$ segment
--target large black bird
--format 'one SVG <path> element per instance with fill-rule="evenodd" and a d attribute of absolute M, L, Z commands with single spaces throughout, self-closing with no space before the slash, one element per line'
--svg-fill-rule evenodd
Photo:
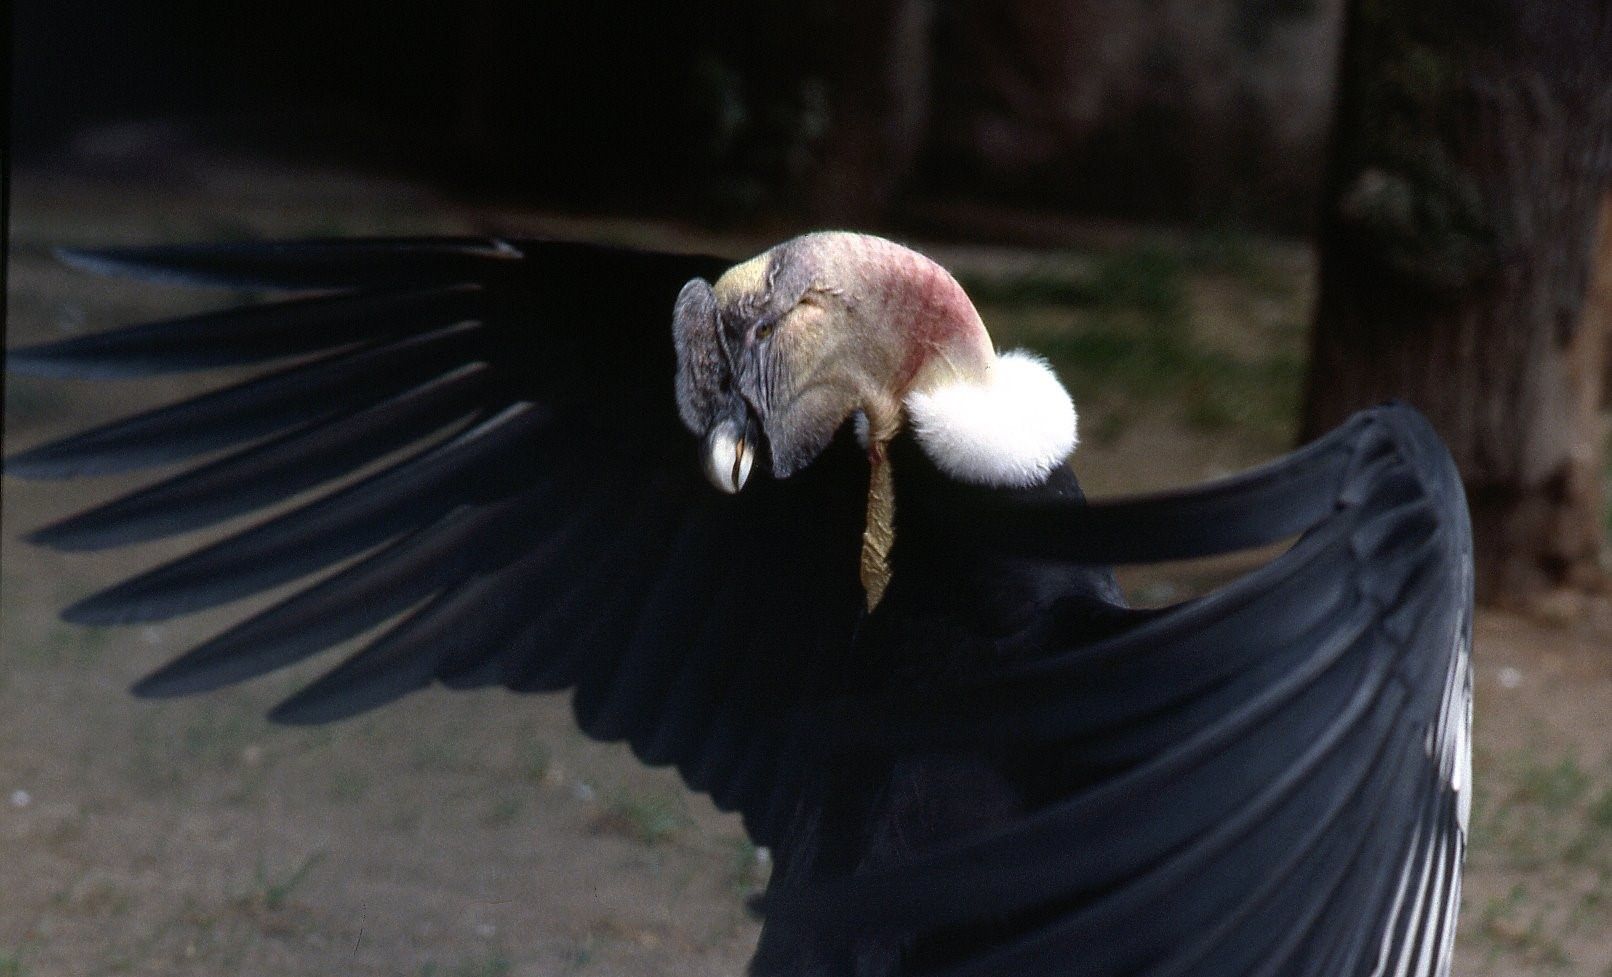
<path fill-rule="evenodd" d="M 255 379 L 25 451 L 8 460 L 13 475 L 62 479 L 205 457 L 187 471 L 33 533 L 38 544 L 90 551 L 192 530 L 272 505 L 387 458 L 386 463 L 230 537 L 91 596 L 64 611 L 70 622 L 110 624 L 167 619 L 304 579 L 302 590 L 207 641 L 136 685 L 148 697 L 201 692 L 287 666 L 394 617 L 397 623 L 272 713 L 286 723 L 339 720 L 430 684 L 572 691 L 577 721 L 593 737 L 625 740 L 647 764 L 671 764 L 776 853 L 753 973 L 775 975 L 1181 975 L 1251 977 L 1444 975 L 1449 970 L 1469 798 L 1471 541 L 1460 482 L 1425 420 L 1404 405 L 1376 408 L 1289 457 L 1223 482 L 1154 496 L 1087 504 L 1065 462 L 1075 446 L 1075 409 L 1048 367 L 1024 353 L 997 354 L 964 290 L 932 260 L 879 238 L 831 232 L 796 238 L 744 263 L 545 240 L 386 240 L 136 248 L 68 253 L 78 267 L 179 282 L 285 291 L 283 299 L 12 351 L 13 371 L 101 378 L 265 363 Z M 1161 609 L 1128 609 L 1107 566 L 1222 553 L 1297 538 L 1278 558 L 1205 596 Z"/>

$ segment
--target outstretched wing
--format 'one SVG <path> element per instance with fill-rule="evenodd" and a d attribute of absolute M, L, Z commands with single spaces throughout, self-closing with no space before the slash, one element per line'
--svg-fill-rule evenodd
<path fill-rule="evenodd" d="M 721 272 L 717 259 L 556 242 L 481 240 L 375 240 L 146 248 L 65 254 L 77 267 L 182 283 L 278 290 L 282 299 L 10 351 L 12 371 L 78 377 L 135 376 L 249 363 L 264 368 L 250 380 L 13 455 L 6 467 L 21 477 L 62 478 L 201 459 L 184 472 L 33 533 L 33 541 L 65 550 L 95 550 L 194 530 L 295 498 L 303 501 L 247 529 L 87 598 L 64 612 L 72 622 L 111 624 L 167 619 L 298 581 L 295 594 L 212 638 L 139 683 L 137 692 L 158 696 L 199 692 L 288 666 L 396 617 L 379 637 L 274 710 L 276 720 L 313 723 L 348 716 L 437 681 L 454 688 L 497 683 L 522 691 L 574 688 L 577 719 L 591 736 L 626 739 L 646 762 L 671 764 L 725 808 L 739 808 L 763 844 L 773 832 L 764 815 L 789 799 L 796 705 L 848 644 L 862 609 L 856 571 L 865 465 L 853 447 L 830 452 L 813 471 L 784 484 L 761 477 L 739 497 L 722 496 L 702 482 L 695 441 L 677 422 L 670 327 L 673 302 L 686 279 Z"/>
<path fill-rule="evenodd" d="M 1243 476 L 1186 492 L 1091 505 L 982 495 L 972 503 L 981 544 L 1047 565 L 1143 562 L 1203 556 L 1303 535 L 1275 561 L 1205 597 L 1132 618 L 1095 640 L 1074 602 L 1030 628 L 1010 664 L 961 680 L 921 700 L 862 703 L 852 713 L 872 717 L 863 734 L 887 747 L 923 750 L 994 748 L 1055 769 L 1062 790 L 1018 819 L 895 864 L 768 896 L 764 910 L 832 930 L 916 934 L 919 946 L 951 947 L 933 971 L 952 977 L 1031 974 L 1268 977 L 1447 974 L 1470 798 L 1470 531 L 1461 487 L 1448 455 L 1424 419 L 1408 408 L 1390 405 L 1367 413 L 1299 453 Z M 956 939 L 983 926 L 991 939 Z"/>

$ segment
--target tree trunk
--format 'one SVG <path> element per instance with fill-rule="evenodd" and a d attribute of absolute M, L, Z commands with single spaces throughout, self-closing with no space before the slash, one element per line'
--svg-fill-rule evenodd
<path fill-rule="evenodd" d="M 1344 45 L 1332 162 L 1322 221 L 1320 283 L 1303 428 L 1308 437 L 1324 431 L 1359 407 L 1397 396 L 1424 411 L 1447 440 L 1466 481 L 1475 529 L 1480 599 L 1527 604 L 1554 589 L 1600 582 L 1602 429 L 1599 416 L 1607 324 L 1585 311 L 1601 201 L 1612 159 L 1612 3 L 1600 0 L 1352 0 Z"/>

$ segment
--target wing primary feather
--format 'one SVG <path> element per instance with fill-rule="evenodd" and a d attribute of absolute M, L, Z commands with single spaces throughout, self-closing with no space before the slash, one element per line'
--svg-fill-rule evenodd
<path fill-rule="evenodd" d="M 546 426 L 547 412 L 530 404 L 518 404 L 443 444 L 429 446 L 388 468 L 308 504 L 89 597 L 63 611 L 63 617 L 76 623 L 123 623 L 164 619 L 252 594 L 289 581 L 382 542 L 396 534 L 433 521 L 463 502 L 489 498 L 514 489 L 525 474 L 524 468 L 506 463 L 529 449 Z"/>
<path fill-rule="evenodd" d="M 536 554 L 514 567 L 517 572 L 479 572 L 434 599 L 363 650 L 270 712 L 274 721 L 295 724 L 319 723 L 346 718 L 379 706 L 425 685 L 445 671 L 460 671 L 481 660 L 500 638 L 516 628 L 525 611 L 519 570 L 539 563 L 541 556 Z"/>
<path fill-rule="evenodd" d="M 6 460 L 7 472 L 27 478 L 65 478 L 114 473 L 178 460 L 354 410 L 439 375 L 470 359 L 478 338 L 476 325 L 467 323 L 377 347 L 341 353 L 137 415 L 22 452 Z"/>
<path fill-rule="evenodd" d="M 356 563 L 214 637 L 140 682 L 134 689 L 142 697 L 190 694 L 234 683 L 292 664 L 352 637 L 411 606 L 475 570 L 513 559 L 531 531 L 521 518 L 544 492 L 541 486 L 483 509 L 459 509 L 439 522 L 402 537 Z"/>
<path fill-rule="evenodd" d="M 154 246 L 99 249 L 57 249 L 58 259 L 79 270 L 179 285 L 302 290 L 361 287 L 416 287 L 433 282 L 445 284 L 497 275 L 503 268 L 518 262 L 524 255 L 517 245 L 498 239 L 420 238 L 416 239 L 341 239 Z"/>
<path fill-rule="evenodd" d="M 579 513 L 537 570 L 526 588 L 534 605 L 529 619 L 505 648 L 499 649 L 499 681 L 512 690 L 527 692 L 559 691 L 574 682 L 574 646 L 564 624 L 584 604 L 595 574 L 608 571 L 607 557 L 613 554 L 622 534 L 619 526 L 605 514 L 628 502 L 619 484 L 612 490 L 578 507 Z"/>
<path fill-rule="evenodd" d="M 480 649 L 467 649 L 443 661 L 435 677 L 449 687 L 460 688 L 491 684 L 507 684 L 514 663 L 540 670 L 550 662 L 553 643 L 542 640 L 541 624 L 556 591 L 565 592 L 568 574 L 582 554 L 593 552 L 593 543 L 607 527 L 601 525 L 600 512 L 608 509 L 608 504 L 567 506 L 557 526 L 539 543 L 529 546 L 529 552 L 499 572 L 502 579 L 499 602 L 521 608 L 524 616 L 510 619 L 507 635 Z"/>
<path fill-rule="evenodd" d="M 700 571 L 722 557 L 709 530 L 706 513 L 696 508 L 683 519 L 665 557 L 658 561 L 655 577 L 633 622 L 629 639 L 612 674 L 588 693 L 597 701 L 585 703 L 583 690 L 578 691 L 577 711 L 590 735 L 603 739 L 632 738 L 654 720 L 655 700 L 663 696 L 667 671 L 675 668 L 682 654 L 668 654 L 666 649 L 684 646 L 689 628 L 697 627 L 699 615 L 716 596 L 706 586 L 706 577 Z"/>
<path fill-rule="evenodd" d="M 340 720 L 384 704 L 431 682 L 441 674 L 471 667 L 498 645 L 498 639 L 516 628 L 526 611 L 528 571 L 541 566 L 548 554 L 521 538 L 506 547 L 511 555 L 525 550 L 527 555 L 507 565 L 480 569 L 438 595 L 364 649 L 272 710 L 272 720 L 296 725 Z M 528 534 L 502 520 L 501 525 L 522 537 Z M 529 500 L 524 500 L 511 511 L 530 511 Z"/>
<path fill-rule="evenodd" d="M 12 373 L 57 378 L 122 378 L 260 362 L 437 328 L 480 317 L 485 309 L 480 285 L 469 283 L 417 290 L 324 294 L 234 308 L 137 325 L 8 351 L 6 367 Z"/>
<path fill-rule="evenodd" d="M 687 756 L 694 747 L 715 705 L 710 699 L 716 667 L 716 652 L 737 629 L 733 614 L 727 613 L 724 601 L 747 566 L 741 557 L 717 564 L 705 590 L 709 602 L 697 619 L 698 627 L 678 658 L 676 670 L 667 678 L 662 710 L 654 723 L 654 732 L 635 745 L 647 764 L 655 765 L 670 763 Z M 720 541 L 723 528 L 719 522 L 713 533 Z M 729 546 L 728 553 L 741 552 Z"/>
<path fill-rule="evenodd" d="M 377 707 L 429 685 L 442 658 L 450 653 L 457 636 L 452 633 L 452 626 L 465 620 L 465 612 L 479 602 L 493 582 L 486 577 L 475 577 L 456 588 L 438 595 L 375 641 L 269 711 L 270 721 L 291 725 L 306 725 L 337 721 Z"/>
<path fill-rule="evenodd" d="M 588 529 L 586 545 L 571 545 L 565 554 L 571 561 L 564 565 L 554 564 L 543 593 L 548 599 L 537 609 L 521 638 L 521 646 L 534 654 L 525 659 L 506 656 L 505 684 L 516 689 L 551 691 L 577 684 L 598 669 L 608 667 L 609 662 L 589 660 L 591 625 L 598 620 L 590 615 L 609 613 L 618 589 L 629 585 L 622 575 L 630 576 L 638 535 L 654 508 L 654 500 L 626 488 L 631 483 L 619 482 L 608 504 L 623 507 L 612 512 L 611 520 L 599 519 Z"/>
<path fill-rule="evenodd" d="M 590 586 L 571 598 L 572 607 L 590 607 L 592 614 L 567 626 L 571 648 L 567 656 L 574 665 L 572 707 L 579 727 L 593 737 L 602 739 L 594 724 L 606 702 L 645 596 L 658 581 L 675 539 L 676 512 L 660 478 L 642 485 L 643 498 L 624 524 L 626 530 L 603 562 L 608 572 L 594 574 Z"/>
<path fill-rule="evenodd" d="M 480 363 L 467 365 L 358 412 L 297 429 L 30 533 L 29 542 L 61 550 L 94 550 L 150 540 L 202 528 L 271 504 L 318 484 L 346 474 L 391 451 L 468 419 L 487 390 L 488 368 Z"/>

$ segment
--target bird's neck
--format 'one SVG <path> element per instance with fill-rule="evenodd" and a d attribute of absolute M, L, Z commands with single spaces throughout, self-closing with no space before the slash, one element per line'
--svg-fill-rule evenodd
<path fill-rule="evenodd" d="M 890 442 L 886 440 L 870 440 L 867 447 L 870 470 L 865 523 L 859 573 L 869 612 L 874 610 L 882 598 L 891 578 L 889 555 L 894 542 L 894 479 L 889 457 Z"/>
<path fill-rule="evenodd" d="M 900 366 L 862 405 L 870 476 L 860 575 L 870 610 L 877 605 L 890 579 L 888 557 L 894 538 L 895 498 L 887 446 L 900 431 L 908 428 L 938 468 L 950 478 L 985 487 L 1020 488 L 1041 484 L 1075 449 L 1076 415 L 1069 395 L 1044 361 L 1019 351 L 999 356 L 978 312 L 957 280 L 937 263 L 915 252 L 880 241 L 879 314 L 873 317 L 876 334 L 896 355 L 887 360 Z"/>
<path fill-rule="evenodd" d="M 1021 351 L 999 355 L 976 308 L 956 279 L 940 265 L 916 252 L 900 249 L 884 259 L 888 266 L 878 280 L 900 282 L 885 293 L 880 317 L 900 352 L 898 373 L 886 389 L 890 400 L 868 411 L 870 442 L 885 441 L 908 425 L 941 470 L 957 480 L 985 486 L 1021 488 L 1041 483 L 1075 448 L 1076 416 L 1071 398 L 1045 362 Z"/>

